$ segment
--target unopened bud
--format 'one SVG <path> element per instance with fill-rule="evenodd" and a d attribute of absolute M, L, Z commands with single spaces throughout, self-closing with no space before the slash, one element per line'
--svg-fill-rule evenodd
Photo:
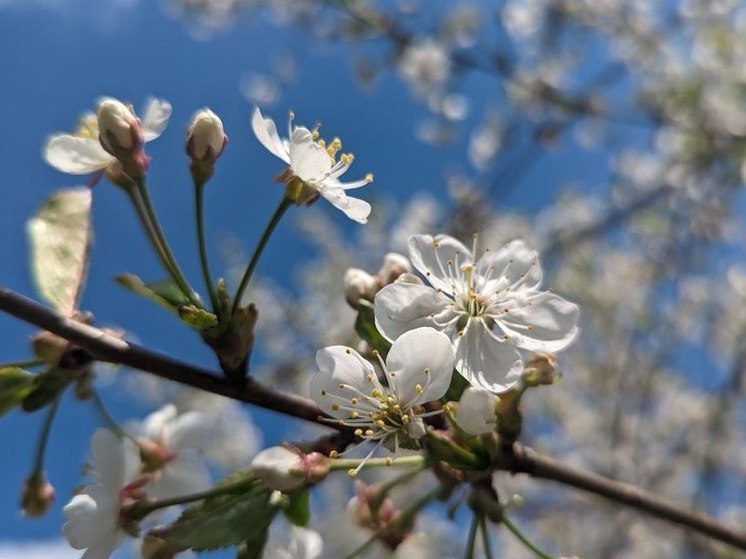
<path fill-rule="evenodd" d="M 191 123 L 188 128 L 187 136 L 186 149 L 187 153 L 193 160 L 214 162 L 221 154 L 227 142 L 227 137 L 224 132 L 223 124 L 220 118 L 214 112 L 206 108 L 199 111 L 194 115 Z"/>
<path fill-rule="evenodd" d="M 328 459 L 319 453 L 304 454 L 297 448 L 286 446 L 275 446 L 264 450 L 257 454 L 251 464 L 252 473 L 272 489 L 284 492 L 291 492 L 314 484 L 322 480 L 328 473 Z"/>
<path fill-rule="evenodd" d="M 377 274 L 382 287 L 391 283 L 392 283 L 403 274 L 407 273 L 411 273 L 412 269 L 409 260 L 404 256 L 398 253 L 391 252 L 386 254 L 382 265 Z"/>
<path fill-rule="evenodd" d="M 45 515 L 51 506 L 55 499 L 55 492 L 54 488 L 47 479 L 45 474 L 41 473 L 35 473 L 28 477 L 24 484 L 21 500 L 21 504 L 24 516 L 34 518 L 40 517 Z"/>
<path fill-rule="evenodd" d="M 550 385 L 559 380 L 559 374 L 556 369 L 556 355 L 549 353 L 544 354 L 535 354 L 526 361 L 525 368 L 523 375 L 526 386 Z"/>
<path fill-rule="evenodd" d="M 62 357 L 71 346 L 67 340 L 47 331 L 42 331 L 33 336 L 31 341 L 34 354 L 47 365 L 54 366 L 58 366 Z"/>
<path fill-rule="evenodd" d="M 346 300 L 351 307 L 358 309 L 361 299 L 372 301 L 378 286 L 375 278 L 363 270 L 356 268 L 350 268 L 346 270 L 344 277 L 344 291 Z"/>
<path fill-rule="evenodd" d="M 97 117 L 100 143 L 105 150 L 119 161 L 122 173 L 134 179 L 143 176 L 147 171 L 149 160 L 143 149 L 144 141 L 143 129 L 140 121 L 135 114 L 132 108 L 115 99 L 107 98 L 100 102 L 97 111 Z M 128 184 L 118 171 L 112 171 L 107 169 L 107 175 L 114 180 L 115 184 L 122 186 Z"/>
<path fill-rule="evenodd" d="M 497 417 L 496 408 L 499 398 L 486 390 L 473 387 L 468 387 L 462 394 L 458 407 L 456 415 L 456 420 L 459 426 L 467 433 L 473 435 L 480 435 L 495 431 L 497 424 Z"/>
<path fill-rule="evenodd" d="M 117 151 L 124 150 L 132 150 L 138 143 L 142 143 L 142 135 L 136 133 L 140 126 L 139 121 L 131 108 L 118 100 L 109 98 L 100 101 L 97 111 L 98 125 L 102 147 L 110 154 L 117 156 Z"/>

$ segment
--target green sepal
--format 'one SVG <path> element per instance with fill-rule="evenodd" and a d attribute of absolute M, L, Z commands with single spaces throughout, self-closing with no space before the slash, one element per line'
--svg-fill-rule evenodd
<path fill-rule="evenodd" d="M 27 412 L 34 412 L 54 402 L 71 382 L 69 374 L 60 369 L 54 367 L 43 373 L 34 376 L 33 388 L 30 391 L 24 398 L 22 402 L 22 409 Z"/>
<path fill-rule="evenodd" d="M 137 294 L 148 298 L 172 312 L 179 314 L 180 307 L 191 304 L 189 300 L 182 292 L 174 281 L 170 280 L 165 280 L 146 284 L 138 277 L 132 274 L 123 274 L 115 278 L 117 282 L 123 287 Z"/>
<path fill-rule="evenodd" d="M 378 350 L 384 357 L 388 352 L 392 344 L 382 336 L 375 326 L 375 318 L 372 303 L 361 299 L 358 311 L 358 315 L 355 322 L 355 332 L 374 349 Z"/>
<path fill-rule="evenodd" d="M 36 376 L 20 368 L 14 367 L 0 368 L 0 416 L 1 416 L 21 404 L 25 397 L 33 390 Z"/>
<path fill-rule="evenodd" d="M 470 385 L 469 381 L 455 370 L 454 369 L 449 387 L 445 395 L 442 400 L 446 402 L 451 401 L 459 401 L 463 393 Z"/>
<path fill-rule="evenodd" d="M 288 521 L 297 526 L 303 527 L 307 526 L 310 521 L 311 516 L 310 501 L 310 489 L 306 488 L 289 496 L 290 500 L 288 506 L 283 511 Z"/>
<path fill-rule="evenodd" d="M 193 305 L 186 305 L 179 307 L 178 312 L 179 316 L 184 323 L 196 329 L 201 330 L 214 327 L 218 324 L 218 317 L 214 314 L 204 309 L 201 309 Z"/>

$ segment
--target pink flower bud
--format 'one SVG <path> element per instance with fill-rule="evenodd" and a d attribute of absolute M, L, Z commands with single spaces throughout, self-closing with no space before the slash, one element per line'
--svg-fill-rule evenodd
<path fill-rule="evenodd" d="M 375 278 L 363 270 L 356 268 L 350 268 L 346 270 L 344 277 L 344 287 L 345 297 L 347 301 L 353 308 L 357 309 L 362 298 L 371 302 L 379 287 Z"/>
<path fill-rule="evenodd" d="M 142 142 L 142 137 L 136 134 L 139 127 L 139 120 L 130 108 L 123 103 L 115 99 L 105 99 L 100 102 L 97 111 L 97 117 L 101 144 L 106 151 L 116 156 L 115 150 L 131 150 L 137 144 Z"/>
<path fill-rule="evenodd" d="M 382 287 L 391 283 L 392 283 L 403 274 L 412 272 L 411 264 L 408 259 L 404 256 L 398 253 L 391 252 L 386 254 L 382 265 L 377 274 Z"/>
<path fill-rule="evenodd" d="M 257 454 L 251 464 L 251 469 L 254 475 L 272 489 L 284 492 L 291 492 L 308 486 L 322 480 L 328 473 L 328 459 L 319 453 L 303 454 L 299 449 L 288 446 L 275 446 L 264 450 Z"/>

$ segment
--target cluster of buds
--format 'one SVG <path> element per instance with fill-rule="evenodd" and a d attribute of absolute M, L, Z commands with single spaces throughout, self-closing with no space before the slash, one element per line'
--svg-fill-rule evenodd
<path fill-rule="evenodd" d="M 387 285 L 392 283 L 404 274 L 411 273 L 412 269 L 408 259 L 400 254 L 392 252 L 385 255 L 382 266 L 376 274 L 372 275 L 360 268 L 349 268 L 344 274 L 344 290 L 346 300 L 354 310 L 359 308 L 361 300 L 372 302 L 377 292 Z"/>
<path fill-rule="evenodd" d="M 313 485 L 324 479 L 329 471 L 329 458 L 317 452 L 305 454 L 300 450 L 288 445 L 271 447 L 260 452 L 256 455 L 251 464 L 252 474 L 272 489 L 286 493 L 296 491 Z"/>

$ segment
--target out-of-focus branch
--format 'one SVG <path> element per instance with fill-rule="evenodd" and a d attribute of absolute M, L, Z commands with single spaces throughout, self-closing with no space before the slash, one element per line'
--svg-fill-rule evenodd
<path fill-rule="evenodd" d="M 305 420 L 324 424 L 342 431 L 348 430 L 339 424 L 322 421 L 323 412 L 310 400 L 267 387 L 249 378 L 245 387 L 240 387 L 215 373 L 188 364 L 109 335 L 99 329 L 57 315 L 41 305 L 6 288 L 0 288 L 0 311 L 4 312 L 75 343 L 99 360 L 117 363 L 200 389 Z M 737 532 L 721 525 L 714 519 L 682 508 L 643 489 L 569 466 L 558 460 L 541 455 L 516 442 L 512 448 L 500 454 L 494 466 L 498 469 L 514 473 L 524 473 L 535 478 L 551 480 L 601 496 L 614 502 L 626 505 L 741 549 L 746 550 L 746 534 Z M 319 446 L 336 445 L 339 441 L 330 439 Z"/>
<path fill-rule="evenodd" d="M 723 526 L 713 518 L 697 512 L 688 510 L 637 486 L 617 481 L 586 471 L 572 467 L 558 460 L 542 455 L 516 442 L 511 452 L 501 453 L 496 464 L 498 469 L 515 473 L 524 473 L 534 478 L 547 479 L 601 496 L 614 502 L 626 505 L 672 523 L 686 527 L 700 534 L 746 551 L 746 534 Z"/>
<path fill-rule="evenodd" d="M 342 429 L 338 424 L 323 422 L 319 418 L 325 415 L 311 400 L 268 387 L 251 378 L 247 379 L 245 385 L 240 386 L 217 373 L 191 365 L 112 336 L 99 329 L 55 314 L 41 305 L 6 288 L 0 287 L 0 310 L 33 325 L 71 341 L 90 353 L 95 359 L 119 364 L 150 373 L 156 376 L 298 418 Z"/>

